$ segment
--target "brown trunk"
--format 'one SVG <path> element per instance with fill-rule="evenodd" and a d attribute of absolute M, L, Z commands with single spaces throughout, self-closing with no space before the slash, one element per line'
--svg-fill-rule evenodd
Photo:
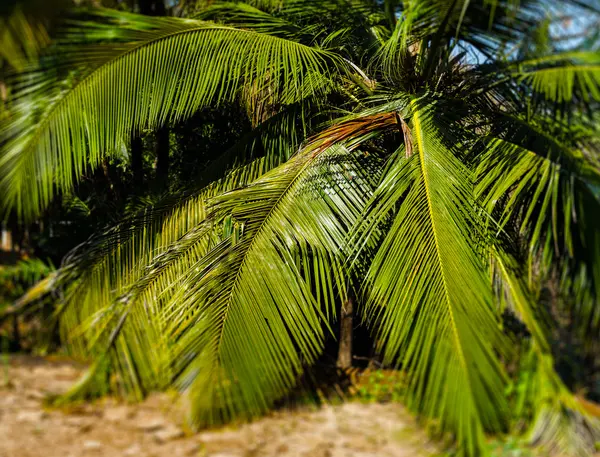
<path fill-rule="evenodd" d="M 21 348 L 20 341 L 20 336 L 19 325 L 18 316 L 15 314 L 12 319 L 13 319 L 12 323 L 13 329 L 13 343 L 12 341 L 13 347 L 13 351 L 16 352 Z"/>
<path fill-rule="evenodd" d="M 151 15 L 152 13 L 152 0 L 139 0 L 138 4 L 139 8 L 139 13 L 145 15 Z"/>
<path fill-rule="evenodd" d="M 12 233 L 5 222 L 2 222 L 2 229 L 1 238 L 0 249 L 6 251 L 12 251 L 13 247 L 12 238 Z"/>
<path fill-rule="evenodd" d="M 165 16 L 166 12 L 165 5 L 163 0 L 141 0 L 138 2 L 139 10 L 140 14 L 154 16 Z"/>
<path fill-rule="evenodd" d="M 166 186 L 168 181 L 169 161 L 169 128 L 166 126 L 159 128 L 156 132 L 156 181 L 155 185 L 158 190 L 163 190 Z M 144 15 L 155 16 L 166 16 L 165 0 L 139 0 L 138 3 L 140 13 Z M 143 184 L 141 181 L 136 179 L 135 168 L 134 169 L 134 182 L 137 189 L 140 189 Z M 132 148 L 133 150 L 133 141 Z"/>
<path fill-rule="evenodd" d="M 109 163 L 109 159 L 106 157 L 102 160 L 101 165 L 104 177 L 109 186 L 115 200 L 121 200 L 123 191 L 122 185 L 117 176 L 116 180 L 111 171 Z"/>
<path fill-rule="evenodd" d="M 153 5 L 153 10 L 154 8 L 153 14 L 156 16 L 164 16 L 166 15 L 166 11 L 165 4 L 163 0 L 154 0 Z"/>
<path fill-rule="evenodd" d="M 133 136 L 131 142 L 131 167 L 133 175 L 133 182 L 135 192 L 141 192 L 143 185 L 143 142 L 141 136 Z"/>
<path fill-rule="evenodd" d="M 156 188 L 162 191 L 167 187 L 169 170 L 169 151 L 170 131 L 168 126 L 163 126 L 157 130 L 156 135 Z"/>
<path fill-rule="evenodd" d="M 347 301 L 342 306 L 340 320 L 339 350 L 336 364 L 338 368 L 345 369 L 352 367 L 352 350 L 353 328 L 353 311 L 354 305 L 353 300 L 350 296 Z"/>

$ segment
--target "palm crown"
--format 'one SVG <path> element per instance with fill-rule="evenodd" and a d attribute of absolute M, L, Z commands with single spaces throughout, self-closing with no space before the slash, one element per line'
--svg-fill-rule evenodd
<path fill-rule="evenodd" d="M 120 150 L 131 132 L 185 120 L 201 107 L 232 102 L 246 107 L 254 128 L 241 145 L 223 154 L 226 172 L 215 175 L 211 184 L 188 194 L 169 197 L 77 247 L 42 288 L 61 291 L 56 313 L 66 345 L 74 354 L 93 358 L 94 364 L 73 395 L 110 389 L 110 373 L 118 373 L 116 388 L 136 398 L 153 389 L 176 385 L 190 401 L 192 422 L 197 425 L 260 414 L 285 395 L 322 352 L 324 341 L 340 305 L 351 291 L 359 297 L 359 313 L 374 333 L 385 361 L 409 373 L 407 405 L 454 437 L 464 455 L 481 453 L 485 432 L 503 432 L 518 418 L 531 422 L 532 440 L 586 453 L 598 435 L 598 426 L 554 371 L 546 311 L 539 301 L 540 284 L 555 277 L 568 300 L 564 301 L 585 338 L 597 338 L 600 319 L 600 239 L 597 231 L 600 182 L 595 106 L 600 98 L 600 54 L 593 48 L 559 50 L 543 41 L 538 20 L 545 11 L 543 2 L 429 0 L 372 2 L 360 0 L 264 0 L 245 3 L 214 2 L 188 11 L 190 19 L 146 17 L 100 9 L 76 11 L 60 29 L 39 65 L 8 77 L 11 94 L 1 129 L 0 184 L 4 208 L 31 220 L 58 194 L 71 191 L 84 171 Z M 517 393 L 509 391 L 514 382 L 502 363 L 516 354 L 532 375 Z M 501 326 L 505 312 L 516 314 L 531 336 L 518 344 Z"/>

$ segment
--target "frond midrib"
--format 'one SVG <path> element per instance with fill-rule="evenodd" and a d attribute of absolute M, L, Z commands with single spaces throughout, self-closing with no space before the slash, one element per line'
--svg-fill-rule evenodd
<path fill-rule="evenodd" d="M 289 191 L 301 176 L 303 172 L 312 162 L 316 158 L 320 155 L 319 153 L 324 151 L 318 151 L 317 153 L 313 153 L 308 159 L 300 168 L 296 173 L 296 175 L 285 188 L 279 197 L 277 198 L 268 212 L 257 228 L 255 233 L 250 240 L 239 267 L 233 280 L 233 284 L 227 298 L 227 306 L 224 313 L 222 324 L 220 329 L 216 347 L 220 349 L 228 315 L 231 308 L 231 303 L 238 286 L 241 273 L 245 266 L 249 254 L 261 233 L 265 228 L 270 218 L 276 210 L 283 199 L 287 196 Z"/>
<path fill-rule="evenodd" d="M 452 330 L 460 362 L 464 372 L 469 373 L 468 367 L 465 356 L 463 352 L 462 345 L 458 332 L 451 300 L 447 285 L 446 274 L 444 270 L 444 263 L 441 257 L 437 231 L 432 203 L 428 173 L 425 166 L 424 147 L 421 122 L 419 118 L 419 112 L 416 99 L 412 99 L 410 105 L 412 109 L 413 115 L 414 130 L 419 151 L 420 166 L 423 177 L 429 215 L 433 232 L 436 254 L 440 266 L 440 270 L 444 287 L 444 293 L 450 316 Z M 467 383 L 471 398 L 473 397 L 473 391 L 470 382 Z"/>
<path fill-rule="evenodd" d="M 562 72 L 571 70 L 582 71 L 600 71 L 600 64 L 587 64 L 583 65 L 573 64 L 568 64 L 568 65 L 530 70 L 518 72 L 517 74 L 524 76 L 522 77 L 530 76 L 542 73 Z"/>

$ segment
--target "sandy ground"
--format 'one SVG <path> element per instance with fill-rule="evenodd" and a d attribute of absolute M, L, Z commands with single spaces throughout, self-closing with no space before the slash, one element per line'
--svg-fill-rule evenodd
<path fill-rule="evenodd" d="M 253 423 L 190 434 L 184 433 L 172 408 L 172 402 L 166 395 L 153 395 L 141 404 L 126 404 L 110 399 L 78 407 L 68 412 L 43 408 L 43 400 L 47 394 L 58 394 L 70 387 L 81 371 L 80 367 L 65 361 L 50 361 L 40 358 L 18 356 L 11 359 L 8 365 L 0 366 L 0 457 L 111 457 L 115 456 L 156 457 L 275 457 L 424 457 L 435 453 L 435 447 L 416 426 L 413 420 L 399 405 L 349 403 L 310 410 L 278 411 Z"/>

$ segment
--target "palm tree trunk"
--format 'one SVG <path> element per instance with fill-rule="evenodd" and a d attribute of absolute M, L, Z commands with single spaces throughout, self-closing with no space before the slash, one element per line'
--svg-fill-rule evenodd
<path fill-rule="evenodd" d="M 143 142 L 141 136 L 132 136 L 131 145 L 131 161 L 130 163 L 133 175 L 133 181 L 134 191 L 137 192 L 141 191 L 143 184 Z"/>
<path fill-rule="evenodd" d="M 106 157 L 101 161 L 101 165 L 105 181 L 107 182 L 115 200 L 115 201 L 119 201 L 122 197 L 123 193 L 122 182 L 121 183 L 117 176 L 116 180 L 115 177 L 111 171 L 109 163 L 109 159 Z"/>
<path fill-rule="evenodd" d="M 153 0 L 153 15 L 158 16 L 165 16 L 166 14 L 165 2 L 162 0 Z"/>
<path fill-rule="evenodd" d="M 162 16 L 166 15 L 166 10 L 165 5 L 163 0 L 139 0 L 138 5 L 140 14 L 154 16 Z"/>
<path fill-rule="evenodd" d="M 139 0 L 138 3 L 139 9 L 139 13 L 145 15 L 152 15 L 152 0 Z"/>
<path fill-rule="evenodd" d="M 354 305 L 352 296 L 350 294 L 347 301 L 342 306 L 340 320 L 340 330 L 338 356 L 336 366 L 342 369 L 350 368 L 352 365 L 352 350 L 353 328 L 353 317 Z"/>
<path fill-rule="evenodd" d="M 157 130 L 155 134 L 156 144 L 156 179 L 155 183 L 156 189 L 160 191 L 164 190 L 168 182 L 169 160 L 169 129 L 166 125 Z M 166 10 L 164 0 L 139 0 L 138 5 L 141 14 L 152 16 L 166 16 Z"/>
<path fill-rule="evenodd" d="M 11 348 L 13 352 L 18 352 L 21 348 L 21 341 L 19 327 L 18 315 L 14 314 L 12 319 L 13 335 L 12 348 Z"/>
<path fill-rule="evenodd" d="M 161 191 L 166 189 L 168 183 L 169 167 L 169 156 L 170 134 L 170 130 L 168 126 L 163 126 L 157 130 L 156 135 L 156 186 L 157 190 Z"/>

